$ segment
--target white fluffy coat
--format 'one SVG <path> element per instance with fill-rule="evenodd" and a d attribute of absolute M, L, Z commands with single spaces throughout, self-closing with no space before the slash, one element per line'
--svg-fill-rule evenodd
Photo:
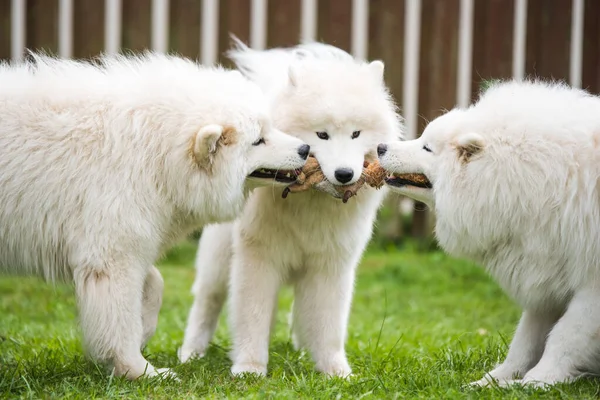
<path fill-rule="evenodd" d="M 514 382 L 542 385 L 573 380 L 585 373 L 600 373 L 600 141 L 600 98 L 558 83 L 531 82 L 508 82 L 493 85 L 476 104 L 465 110 L 456 109 L 430 123 L 419 140 L 389 144 L 387 152 L 381 156 L 381 163 L 390 172 L 424 172 L 433 183 L 433 190 L 404 187 L 395 189 L 401 193 L 427 201 L 436 211 L 436 236 L 442 247 L 454 256 L 465 257 L 481 263 L 506 291 L 524 310 L 505 361 L 475 384 L 484 385 L 493 379 L 504 385 Z"/>
<path fill-rule="evenodd" d="M 269 337 L 280 285 L 293 284 L 295 297 L 292 314 L 293 341 L 295 346 L 306 348 L 312 356 L 319 371 L 332 376 L 348 376 L 351 372 L 344 349 L 356 267 L 371 236 L 373 223 L 386 191 L 366 187 L 346 204 L 328 194 L 318 191 L 290 194 L 287 199 L 281 199 L 281 191 L 262 188 L 253 192 L 240 218 L 235 222 L 207 227 L 203 232 L 197 258 L 197 275 L 193 290 L 195 300 L 190 313 L 180 357 L 182 361 L 204 354 L 215 329 L 221 308 L 226 297 L 229 280 L 231 329 L 233 334 L 232 373 L 267 373 Z M 384 84 L 382 62 L 356 62 L 350 55 L 334 47 L 312 42 L 289 49 L 275 49 L 259 52 L 240 46 L 229 54 L 242 71 L 263 86 L 272 95 L 273 113 L 276 126 L 310 144 L 312 153 L 317 157 L 329 182 L 340 184 L 335 175 L 337 168 L 350 168 L 354 177 L 346 184 L 351 184 L 359 178 L 365 159 L 374 161 L 376 145 L 382 141 L 399 140 L 402 134 L 401 120 Z M 328 140 L 320 139 L 315 132 L 328 132 Z M 360 131 L 359 137 L 351 138 L 354 131 Z"/>
<path fill-rule="evenodd" d="M 140 350 L 154 332 L 161 303 L 163 280 L 153 263 L 173 241 L 204 224 L 234 218 L 243 206 L 245 177 L 256 168 L 300 168 L 305 161 L 297 154 L 301 141 L 274 130 L 270 121 L 266 100 L 260 88 L 237 72 L 216 68 L 207 70 L 186 59 L 148 54 L 138 57 L 107 57 L 94 64 L 34 56 L 31 62 L 13 65 L 0 65 L 0 232 L 0 272 L 37 275 L 49 280 L 72 280 L 75 286 L 86 347 L 96 360 L 111 362 L 117 374 L 135 378 L 143 374 L 153 375 L 159 372 L 143 358 Z M 266 145 L 252 146 L 259 137 L 265 137 Z"/>

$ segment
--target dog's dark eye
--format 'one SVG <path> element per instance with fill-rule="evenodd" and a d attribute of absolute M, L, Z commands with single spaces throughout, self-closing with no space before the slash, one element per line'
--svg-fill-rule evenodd
<path fill-rule="evenodd" d="M 252 144 L 253 146 L 257 146 L 265 143 L 264 137 L 263 139 L 262 137 L 253 143 Z"/>
<path fill-rule="evenodd" d="M 351 138 L 354 139 L 358 138 L 360 135 L 361 131 L 354 131 L 352 134 Z"/>
<path fill-rule="evenodd" d="M 316 134 L 320 139 L 324 140 L 328 140 L 329 138 L 329 136 L 327 132 L 316 132 Z"/>
<path fill-rule="evenodd" d="M 424 145 L 423 147 L 423 151 L 424 150 L 428 152 L 432 152 L 432 150 L 426 145 Z"/>

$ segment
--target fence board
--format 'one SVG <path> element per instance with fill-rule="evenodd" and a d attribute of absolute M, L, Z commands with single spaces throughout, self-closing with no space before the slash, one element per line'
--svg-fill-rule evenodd
<path fill-rule="evenodd" d="M 170 28 L 169 51 L 175 53 L 197 60 L 200 56 L 200 29 L 202 6 L 202 0 L 170 0 L 170 11 L 169 24 Z"/>
<path fill-rule="evenodd" d="M 267 17 L 269 21 L 267 35 L 267 47 L 292 46 L 298 44 L 300 39 L 301 21 L 301 0 L 269 0 L 268 5 Z"/>
<path fill-rule="evenodd" d="M 231 47 L 231 43 L 229 34 L 232 33 L 245 43 L 249 45 L 250 25 L 250 0 L 221 0 L 219 27 L 219 58 L 220 62 L 227 66 L 233 67 L 232 62 L 224 56 L 224 52 Z"/>
<path fill-rule="evenodd" d="M 352 0 L 318 0 L 317 35 L 317 39 L 336 46 L 346 51 L 351 52 L 351 29 L 352 7 Z"/>
<path fill-rule="evenodd" d="M 569 75 L 570 41 L 571 13 L 572 0 L 529 0 L 528 5 L 526 67 L 526 76 L 535 76 L 547 78 L 563 79 L 568 81 Z"/>
<path fill-rule="evenodd" d="M 11 22 L 11 0 L 0 0 L 0 61 L 5 60 L 9 60 L 11 56 L 10 42 Z"/>
<path fill-rule="evenodd" d="M 583 58 L 582 87 L 591 91 L 596 94 L 600 94 L 600 6 L 600 2 L 592 0 L 585 1 L 584 16 L 585 14 L 584 23 Z"/>
<path fill-rule="evenodd" d="M 50 54 L 54 54 L 58 52 L 58 0 L 28 0 L 26 8 L 26 49 L 44 51 Z"/>
<path fill-rule="evenodd" d="M 405 0 L 371 0 L 369 6 L 369 49 L 368 56 L 369 60 L 381 59 L 385 64 L 385 80 L 398 105 L 402 99 L 403 81 L 403 60 L 404 42 L 401 37 L 404 30 L 404 18 Z M 390 211 L 390 217 L 380 222 L 380 231 L 385 240 L 394 243 L 399 243 L 404 235 L 403 228 L 403 222 L 399 207 L 400 196 L 390 195 L 386 200 L 386 205 Z"/>
<path fill-rule="evenodd" d="M 477 98 L 483 81 L 493 78 L 512 78 L 512 59 L 514 4 L 514 0 L 487 0 L 474 2 L 473 53 L 472 100 Z"/>
<path fill-rule="evenodd" d="M 74 23 L 73 27 L 74 31 L 73 40 L 74 38 L 73 55 L 76 58 L 87 58 L 94 57 L 101 53 L 104 49 L 104 18 L 105 12 L 104 5 L 104 1 L 94 0 L 76 0 L 73 5 L 74 7 Z"/>
<path fill-rule="evenodd" d="M 122 51 L 139 51 L 151 48 L 151 16 L 152 0 L 126 0 L 122 2 Z"/>
<path fill-rule="evenodd" d="M 457 75 L 458 27 L 460 4 L 460 0 L 424 0 L 422 4 L 422 23 L 419 80 L 419 113 L 420 117 L 418 136 L 429 121 L 442 114 L 445 109 L 451 109 L 456 104 Z M 417 204 L 413 217 L 412 235 L 422 239 L 431 235 L 431 221 L 432 215 L 426 211 L 423 204 Z"/>

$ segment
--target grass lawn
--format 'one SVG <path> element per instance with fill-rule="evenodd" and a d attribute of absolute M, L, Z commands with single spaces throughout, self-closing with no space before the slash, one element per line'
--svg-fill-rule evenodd
<path fill-rule="evenodd" d="M 481 269 L 470 263 L 450 258 L 439 252 L 421 253 L 408 249 L 390 252 L 370 249 L 360 266 L 346 348 L 355 375 L 351 380 L 327 379 L 314 371 L 309 356 L 294 351 L 289 340 L 286 317 L 292 299 L 290 290 L 284 290 L 280 298 L 277 329 L 271 343 L 268 378 L 235 379 L 229 373 L 230 364 L 227 354 L 231 344 L 223 317 L 214 344 L 205 358 L 185 365 L 177 365 L 176 350 L 181 343 L 191 298 L 190 287 L 194 277 L 193 262 L 195 247 L 192 242 L 183 242 L 160 266 L 167 285 L 158 330 L 145 352 L 154 365 L 175 367 L 181 382 L 150 380 L 135 382 L 112 378 L 83 356 L 72 288 L 67 285 L 51 286 L 34 279 L 0 278 L 0 398 L 223 398 L 391 398 L 598 398 L 600 392 L 598 381 L 587 380 L 571 385 L 562 385 L 548 392 L 532 389 L 461 389 L 463 385 L 480 377 L 504 356 L 520 312 Z"/>

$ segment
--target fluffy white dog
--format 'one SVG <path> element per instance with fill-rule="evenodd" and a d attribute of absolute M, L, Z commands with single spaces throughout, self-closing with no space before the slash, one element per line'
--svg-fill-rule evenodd
<path fill-rule="evenodd" d="M 116 374 L 134 378 L 143 374 L 154 375 L 160 372 L 145 360 L 140 350 L 155 331 L 164 281 L 153 263 L 174 240 L 204 224 L 234 218 L 243 206 L 245 177 L 259 169 L 296 169 L 302 167 L 309 152 L 306 143 L 273 129 L 266 100 L 260 88 L 236 71 L 203 68 L 185 59 L 148 54 L 135 58 L 105 58 L 93 64 L 35 56 L 32 62 L 0 67 L 0 271 L 9 273 L 39 275 L 49 280 L 72 280 L 75 286 L 86 347 L 96 360 L 111 362 Z M 261 170 L 260 176 L 287 182 L 293 181 L 287 173 Z"/>
<path fill-rule="evenodd" d="M 195 296 L 180 354 L 182 362 L 194 356 L 203 356 L 212 337 L 226 296 L 230 277 L 233 374 L 254 373 L 264 375 L 267 371 L 269 338 L 280 285 L 290 283 L 294 286 L 295 297 L 292 314 L 294 346 L 308 349 L 319 371 L 332 376 L 346 376 L 351 373 L 344 347 L 356 266 L 371 236 L 373 222 L 386 191 L 365 187 L 346 204 L 324 192 L 336 185 L 351 185 L 360 178 L 364 160 L 375 161 L 377 143 L 398 140 L 402 134 L 401 119 L 384 83 L 384 65 L 381 61 L 359 62 L 338 48 L 318 43 L 306 44 L 291 48 L 254 51 L 238 43 L 238 47 L 229 54 L 243 72 L 261 85 L 272 97 L 275 125 L 309 144 L 328 180 L 322 190 L 292 194 L 286 199 L 281 199 L 281 192 L 262 187 L 252 193 L 241 217 L 236 222 L 206 227 L 201 238 L 197 258 L 197 278 L 192 290 Z"/>
<path fill-rule="evenodd" d="M 585 373 L 600 373 L 600 99 L 586 92 L 555 83 L 531 82 L 494 84 L 475 105 L 465 110 L 456 109 L 431 122 L 419 139 L 401 143 L 381 144 L 379 153 L 382 166 L 395 174 L 387 183 L 398 192 L 428 203 L 436 212 L 436 235 L 442 247 L 452 255 L 469 258 L 482 264 L 500 284 L 524 309 L 505 361 L 475 384 L 484 385 L 493 380 L 505 385 L 514 382 L 542 385 L 573 380 Z M 418 173 L 424 175 L 401 175 L 407 173 Z"/>

